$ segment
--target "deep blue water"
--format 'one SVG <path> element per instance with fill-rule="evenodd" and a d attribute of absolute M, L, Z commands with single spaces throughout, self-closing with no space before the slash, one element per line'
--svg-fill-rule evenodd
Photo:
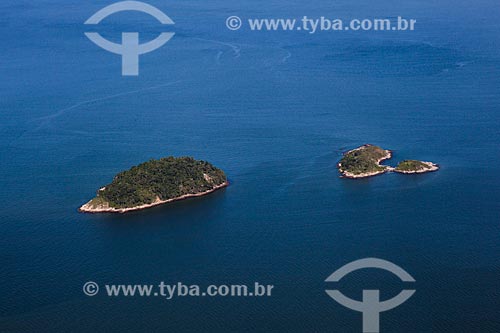
<path fill-rule="evenodd" d="M 396 262 L 416 278 L 416 294 L 403 306 L 381 315 L 382 332 L 500 332 L 500 279 L 500 12 L 496 1 L 307 1 L 149 1 L 174 19 L 176 36 L 164 47 L 141 58 L 141 76 L 121 78 L 120 58 L 96 47 L 83 35 L 85 19 L 110 2 L 64 0 L 34 1 L 6 1 L 0 3 L 0 78 L 0 332 L 168 331 L 173 332 L 259 331 L 308 332 L 361 332 L 361 315 L 338 305 L 325 294 L 325 279 L 340 266 L 359 258 L 376 257 Z M 232 186 L 213 195 L 122 216 L 78 214 L 77 209 L 118 172 L 146 160 L 171 155 L 206 159 L 227 172 Z M 331 17 L 352 18 L 405 16 L 418 19 L 416 32 L 356 32 L 321 33 L 228 31 L 223 23 L 228 15 L 247 17 Z M 132 298 L 86 297 L 80 288 L 89 279 L 102 284 L 149 284 L 182 282 L 186 284 L 275 284 L 272 298 Z M 437 173 L 415 176 L 391 174 L 360 181 L 339 179 L 335 166 L 343 151 L 369 142 L 394 150 L 394 161 L 407 158 L 435 161 L 443 168 Z M 347 295 L 360 299 L 362 289 L 379 288 L 387 299 L 405 286 L 389 274 L 367 271 L 354 274 L 341 285 Z M 121 14 L 108 18 L 100 29 L 108 38 L 118 40 L 122 31 L 145 31 L 144 40 L 157 34 L 158 24 L 144 14 Z"/>

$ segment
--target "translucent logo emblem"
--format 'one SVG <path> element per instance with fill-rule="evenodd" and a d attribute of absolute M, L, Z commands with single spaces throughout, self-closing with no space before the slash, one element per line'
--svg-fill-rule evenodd
<path fill-rule="evenodd" d="M 380 290 L 363 290 L 363 301 L 358 301 L 347 297 L 338 290 L 325 290 L 328 295 L 340 304 L 348 308 L 363 313 L 363 333 L 376 333 L 380 332 L 379 318 L 381 313 L 395 308 L 407 301 L 415 292 L 415 290 L 403 290 L 398 295 L 391 299 L 384 301 L 380 301 Z M 398 277 L 404 282 L 415 282 L 412 276 L 400 267 L 390 262 L 384 260 L 373 258 L 367 258 L 352 262 L 342 267 L 329 276 L 325 282 L 339 282 L 345 276 L 357 270 L 368 268 L 375 268 L 389 271 Z"/>
<path fill-rule="evenodd" d="M 162 33 L 155 39 L 149 42 L 143 44 L 139 44 L 139 32 L 122 32 L 122 44 L 117 44 L 109 41 L 102 37 L 99 33 L 93 32 L 86 32 L 85 35 L 94 43 L 100 47 L 108 51 L 122 56 L 122 76 L 139 76 L 139 56 L 153 51 L 161 47 L 171 39 L 175 33 L 166 32 Z M 105 18 L 113 14 L 124 11 L 136 11 L 148 14 L 157 19 L 161 24 L 168 25 L 173 25 L 174 23 L 167 15 L 155 7 L 145 3 L 136 1 L 123 1 L 108 6 L 100 10 L 88 19 L 85 23 L 87 25 L 97 25 Z"/>

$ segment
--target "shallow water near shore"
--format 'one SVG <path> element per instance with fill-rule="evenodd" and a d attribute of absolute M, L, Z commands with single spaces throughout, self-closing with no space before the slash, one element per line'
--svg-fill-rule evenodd
<path fill-rule="evenodd" d="M 323 292 L 332 287 L 323 280 L 347 262 L 368 257 L 382 258 L 400 265 L 416 279 L 416 294 L 402 306 L 381 315 L 381 325 L 384 332 L 499 332 L 500 322 L 497 311 L 500 303 L 499 157 L 500 139 L 500 56 L 499 13 L 490 9 L 497 4 L 486 0 L 472 6 L 463 1 L 379 2 L 372 4 L 348 1 L 299 4 L 273 0 L 264 6 L 253 2 L 148 1 L 166 11 L 176 22 L 176 36 L 162 49 L 141 57 L 141 76 L 122 79 L 119 57 L 101 50 L 86 39 L 82 22 L 108 2 L 90 3 L 55 0 L 38 2 L 10 1 L 1 4 L 4 23 L 0 28 L 6 46 L 0 67 L 0 197 L 1 207 L 0 276 L 0 331 L 138 331 L 209 332 L 214 331 L 361 332 L 361 314 L 339 306 Z M 209 195 L 122 215 L 85 215 L 76 211 L 118 172 L 147 160 L 171 155 L 207 160 L 227 173 L 231 186 Z M 414 33 L 372 33 L 320 34 L 231 32 L 224 27 L 225 17 L 238 13 L 243 16 L 267 17 L 336 16 L 351 18 L 382 15 L 415 17 L 420 24 Z M 137 298 L 85 297 L 81 288 L 87 280 L 103 284 L 217 284 L 271 284 L 275 286 L 270 298 Z M 360 180 L 340 179 L 336 166 L 343 152 L 368 142 L 393 151 L 390 163 L 409 158 L 439 163 L 440 171 L 421 175 L 388 174 Z M 367 271 L 348 276 L 340 286 L 346 295 L 360 300 L 363 289 L 381 289 L 383 300 L 396 295 L 405 285 L 387 273 Z M 113 39 L 128 28 L 146 29 L 145 40 L 156 35 L 155 22 L 123 27 L 118 19 L 102 26 Z"/>

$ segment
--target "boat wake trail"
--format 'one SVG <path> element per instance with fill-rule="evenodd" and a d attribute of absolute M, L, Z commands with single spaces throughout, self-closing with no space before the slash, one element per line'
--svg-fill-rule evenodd
<path fill-rule="evenodd" d="M 223 46 L 227 48 L 231 49 L 234 58 L 239 58 L 241 55 L 241 49 L 238 45 L 225 42 L 216 40 L 206 39 L 196 37 L 192 39 L 196 40 L 211 43 Z M 225 51 L 221 50 L 219 50 L 215 58 L 217 64 L 220 64 L 221 57 L 224 55 Z"/>
<path fill-rule="evenodd" d="M 15 140 L 9 145 L 11 145 L 22 139 L 26 135 L 30 133 L 36 132 L 50 125 L 51 121 L 57 118 L 62 116 L 68 112 L 83 106 L 89 105 L 100 102 L 113 99 L 124 96 L 131 95 L 147 91 L 158 89 L 164 87 L 171 86 L 183 82 L 180 80 L 171 82 L 154 86 L 133 90 L 114 94 L 105 96 L 99 98 L 91 99 L 79 102 L 70 106 L 59 110 L 52 114 L 34 119 L 40 123 L 35 128 L 28 130 L 24 132 Z"/>
<path fill-rule="evenodd" d="M 83 101 L 75 104 L 66 108 L 60 110 L 50 115 L 38 118 L 38 120 L 41 120 L 42 122 L 39 127 L 40 128 L 48 124 L 51 120 L 61 116 L 62 115 L 71 110 L 76 109 L 82 106 L 100 102 L 124 96 L 129 95 L 156 89 L 163 87 L 170 86 L 181 82 L 183 81 L 175 81 L 169 83 L 140 89 L 124 92 L 106 96 L 99 98 Z"/>

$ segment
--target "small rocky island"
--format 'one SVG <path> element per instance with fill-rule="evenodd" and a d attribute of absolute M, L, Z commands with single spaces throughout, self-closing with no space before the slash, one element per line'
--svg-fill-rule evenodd
<path fill-rule="evenodd" d="M 209 194 L 228 185 L 227 177 L 223 171 L 204 161 L 198 161 L 190 157 L 169 157 L 156 160 L 152 160 L 133 167 L 129 170 L 120 173 L 115 176 L 112 182 L 99 190 L 96 197 L 80 207 L 79 211 L 87 213 L 122 213 L 141 210 L 170 202 Z"/>
<path fill-rule="evenodd" d="M 436 171 L 440 168 L 435 164 L 431 162 L 426 162 L 414 160 L 406 160 L 401 162 L 400 162 L 394 170 L 396 172 L 407 174 L 424 173 L 429 172 Z"/>
<path fill-rule="evenodd" d="M 392 157 L 392 152 L 371 144 L 367 144 L 344 153 L 343 157 L 338 164 L 338 168 L 342 176 L 346 178 L 362 178 L 369 177 L 389 172 L 396 172 L 406 174 L 412 174 L 436 171 L 440 168 L 438 165 L 431 162 L 426 162 L 414 160 L 407 160 L 400 162 L 396 168 L 391 167 L 389 166 L 381 165 L 381 162 Z"/>

